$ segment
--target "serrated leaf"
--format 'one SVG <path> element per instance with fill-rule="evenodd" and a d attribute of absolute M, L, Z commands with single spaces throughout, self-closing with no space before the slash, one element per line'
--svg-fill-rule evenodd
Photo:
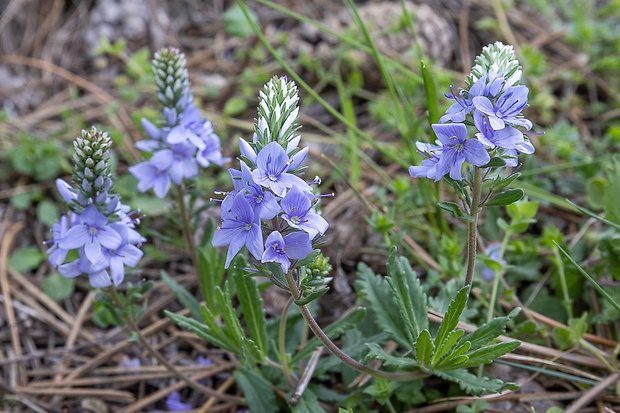
<path fill-rule="evenodd" d="M 267 338 L 265 312 L 262 299 L 261 298 L 255 280 L 239 272 L 235 272 L 233 276 L 237 290 L 237 294 L 250 336 L 261 352 L 264 358 L 267 354 Z"/>
<path fill-rule="evenodd" d="M 186 328 L 196 334 L 201 338 L 220 348 L 233 352 L 238 352 L 238 344 L 236 347 L 229 342 L 227 338 L 220 333 L 219 329 L 215 331 L 205 324 L 191 318 L 187 317 L 165 310 L 164 309 L 165 314 L 174 322 L 182 328 Z"/>
<path fill-rule="evenodd" d="M 469 351 L 471 347 L 471 343 L 469 341 L 465 341 L 465 342 L 456 347 L 449 355 L 441 360 L 434 368 L 437 369 L 453 369 L 457 366 L 465 361 L 470 357 L 464 354 Z"/>
<path fill-rule="evenodd" d="M 518 172 L 511 175 L 504 179 L 500 180 L 497 181 L 492 184 L 491 189 L 494 193 L 495 192 L 509 185 L 521 176 L 521 173 Z"/>
<path fill-rule="evenodd" d="M 418 279 L 415 273 L 411 268 L 409 261 L 404 257 L 396 257 L 396 247 L 392 247 L 387 267 L 389 276 L 386 279 L 392 290 L 402 317 L 407 328 L 406 332 L 409 342 L 409 348 L 413 347 L 420 333 L 420 331 L 428 327 L 426 296 Z"/>
<path fill-rule="evenodd" d="M 172 278 L 163 270 L 161 270 L 160 274 L 163 281 L 172 291 L 174 293 L 181 304 L 190 311 L 190 313 L 194 319 L 198 320 L 202 320 L 202 314 L 200 308 L 200 304 L 196 298 L 191 294 L 182 286 L 179 284 Z"/>
<path fill-rule="evenodd" d="M 224 320 L 225 325 L 223 330 L 232 343 L 238 343 L 246 336 L 237 317 L 235 310 L 232 305 L 228 281 L 227 280 L 223 290 L 218 287 L 216 289 L 216 299 L 220 308 L 222 317 Z"/>
<path fill-rule="evenodd" d="M 324 329 L 325 334 L 332 340 L 344 332 L 352 328 L 363 319 L 366 314 L 366 309 L 362 307 L 359 307 L 334 322 L 325 328 Z M 317 337 L 314 337 L 309 340 L 307 344 L 296 353 L 292 358 L 291 365 L 309 356 L 322 344 Z"/>
<path fill-rule="evenodd" d="M 469 287 L 465 285 L 457 294 L 450 304 L 448 309 L 441 323 L 435 340 L 436 346 L 440 346 L 456 326 L 467 302 Z"/>
<path fill-rule="evenodd" d="M 418 363 L 417 361 L 407 357 L 399 357 L 386 353 L 381 346 L 376 343 L 365 343 L 365 359 L 370 360 L 378 360 L 383 361 L 386 368 L 394 368 L 400 371 L 414 371 L 418 369 Z"/>
<path fill-rule="evenodd" d="M 391 339 L 404 348 L 410 347 L 403 318 L 398 308 L 390 288 L 384 278 L 376 274 L 364 263 L 358 264 L 358 278 L 355 284 L 359 294 L 372 313 L 375 321 L 379 328 L 387 333 Z"/>
<path fill-rule="evenodd" d="M 521 308 L 516 308 L 507 316 L 494 318 L 489 322 L 484 324 L 472 333 L 462 338 L 461 342 L 468 341 L 471 343 L 470 351 L 474 351 L 492 342 L 499 336 L 505 332 L 505 328 L 508 322 L 520 312 Z"/>
<path fill-rule="evenodd" d="M 240 344 L 240 357 L 242 364 L 248 367 L 252 368 L 255 366 L 264 358 L 259 348 L 253 340 L 242 337 Z"/>
<path fill-rule="evenodd" d="M 213 312 L 217 312 L 217 303 L 215 295 L 215 290 L 221 283 L 225 269 L 224 270 L 223 260 L 216 249 L 212 247 L 208 247 L 199 249 L 199 256 L 198 273 L 203 297 L 207 305 Z"/>
<path fill-rule="evenodd" d="M 433 355 L 432 362 L 433 365 L 437 364 L 441 359 L 448 355 L 455 346 L 459 341 L 464 334 L 464 330 L 455 330 L 450 332 L 445 340 L 437 345 L 436 349 Z"/>
<path fill-rule="evenodd" d="M 524 191 L 519 188 L 512 188 L 514 189 L 509 189 L 505 191 L 498 194 L 484 204 L 486 206 L 502 206 L 509 205 L 521 199 L 524 195 Z"/>
<path fill-rule="evenodd" d="M 493 362 L 497 358 L 514 350 L 521 344 L 520 341 L 513 341 L 511 342 L 503 342 L 484 347 L 468 354 L 468 360 L 458 366 L 461 368 L 475 367 Z"/>
<path fill-rule="evenodd" d="M 430 332 L 425 328 L 420 334 L 416 343 L 416 357 L 419 363 L 426 369 L 430 369 L 430 364 L 431 358 L 434 352 L 434 345 L 431 338 Z"/>
<path fill-rule="evenodd" d="M 442 209 L 446 211 L 451 213 L 454 217 L 460 218 L 464 216 L 465 214 L 461 209 L 459 205 L 454 202 L 447 202 L 443 201 L 445 202 L 439 202 L 437 205 Z"/>
<path fill-rule="evenodd" d="M 252 413 L 277 413 L 279 408 L 270 382 L 255 371 L 245 367 L 241 367 L 233 372 L 237 384 L 242 391 L 247 402 L 249 408 Z"/>
<path fill-rule="evenodd" d="M 329 287 L 325 286 L 327 287 L 312 290 L 310 294 L 306 295 L 304 293 L 304 297 L 294 301 L 296 305 L 301 306 L 305 305 L 313 301 L 323 295 L 329 291 Z"/>
<path fill-rule="evenodd" d="M 495 379 L 491 379 L 487 377 L 479 377 L 470 373 L 464 369 L 457 369 L 459 370 L 436 371 L 433 373 L 442 378 L 456 383 L 466 392 L 471 394 L 478 395 L 483 392 L 498 393 L 506 386 L 501 380 Z"/>

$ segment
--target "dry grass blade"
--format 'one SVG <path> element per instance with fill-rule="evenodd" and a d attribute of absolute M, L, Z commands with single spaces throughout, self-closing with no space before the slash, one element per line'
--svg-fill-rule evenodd
<path fill-rule="evenodd" d="M 602 392 L 608 387 L 612 385 L 619 379 L 620 375 L 619 373 L 614 373 L 609 376 L 591 388 L 581 397 L 572 404 L 566 411 L 566 413 L 576 413 L 582 408 L 594 400 L 594 398 Z"/>

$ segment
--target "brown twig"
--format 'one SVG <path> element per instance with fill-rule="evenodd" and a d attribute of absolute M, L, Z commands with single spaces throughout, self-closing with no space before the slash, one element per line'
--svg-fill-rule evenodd
<path fill-rule="evenodd" d="M 14 239 L 17 234 L 23 227 L 23 223 L 19 222 L 9 226 L 2 238 L 0 245 L 0 289 L 4 297 L 4 309 L 6 316 L 15 355 L 18 358 L 22 356 L 21 344 L 18 330 L 14 311 L 11 300 L 11 295 L 10 286 L 8 280 L 7 270 L 8 264 L 8 254 Z M 25 383 L 25 375 L 20 381 Z M 17 365 L 22 366 L 21 363 Z"/>
<path fill-rule="evenodd" d="M 580 409 L 584 407 L 592 401 L 595 397 L 606 389 L 619 379 L 620 375 L 619 373 L 614 373 L 609 376 L 588 390 L 567 409 L 565 413 L 577 413 Z"/>

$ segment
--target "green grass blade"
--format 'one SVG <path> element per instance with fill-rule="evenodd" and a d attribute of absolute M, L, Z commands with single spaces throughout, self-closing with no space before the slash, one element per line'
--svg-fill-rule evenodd
<path fill-rule="evenodd" d="M 606 298 L 611 305 L 620 313 L 620 305 L 585 271 L 582 267 L 578 265 L 566 251 L 554 240 L 553 242 L 557 247 L 565 256 L 581 273 L 593 286 L 602 296 Z"/>
<path fill-rule="evenodd" d="M 593 212 L 586 209 L 578 205 L 567 199 L 567 202 L 572 205 L 576 208 L 582 213 L 593 218 L 614 228 L 618 230 L 620 230 L 620 225 L 614 222 L 608 220 L 597 215 Z"/>

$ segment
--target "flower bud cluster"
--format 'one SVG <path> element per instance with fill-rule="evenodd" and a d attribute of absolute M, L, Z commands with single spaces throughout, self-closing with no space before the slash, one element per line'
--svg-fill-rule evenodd
<path fill-rule="evenodd" d="M 265 86 L 259 97 L 258 115 L 252 142 L 239 138 L 241 157 L 239 170 L 229 169 L 234 190 L 226 193 L 221 206 L 222 224 L 218 228 L 212 241 L 215 247 L 229 246 L 225 266 L 229 266 L 235 255 L 245 246 L 254 257 L 263 263 L 277 263 L 285 273 L 300 260 L 307 257 L 312 250 L 313 244 L 328 228 L 328 222 L 313 208 L 319 196 L 314 194 L 312 186 L 321 182 L 318 177 L 309 184 L 300 177 L 301 165 L 308 152 L 308 148 L 298 149 L 300 136 L 294 134 L 298 129 L 298 98 L 296 86 L 284 78 L 273 77 Z"/>
<path fill-rule="evenodd" d="M 214 132 L 212 123 L 205 119 L 193 102 L 193 97 L 189 90 L 189 82 L 185 56 L 176 49 L 163 49 L 156 54 L 152 66 L 157 86 L 157 97 L 163 106 L 160 127 L 143 118 L 142 125 L 151 139 L 137 142 L 136 147 L 143 151 L 151 153 L 150 158 L 128 169 L 139 181 L 137 188 L 142 193 L 152 188 L 157 196 L 161 198 L 166 197 L 172 182 L 180 186 L 184 180 L 196 177 L 199 172 L 199 166 L 205 168 L 211 164 L 222 165 L 227 159 L 222 157 L 219 138 Z"/>
<path fill-rule="evenodd" d="M 73 181 L 78 187 L 74 188 L 61 179 L 56 180 L 57 189 L 72 212 L 68 215 L 64 215 L 52 228 L 53 239 L 46 243 L 52 244 L 48 251 L 50 264 L 58 269 L 63 276 L 72 278 L 86 273 L 93 288 L 101 288 L 121 284 L 125 275 L 125 267 L 135 267 L 143 255 L 139 247 L 145 240 L 134 228 L 138 221 L 131 218 L 130 207 L 122 204 L 118 196 L 109 194 L 113 185 L 111 169 L 109 164 L 111 140 L 106 133 L 100 132 L 94 127 L 88 131 L 82 131 L 82 136 L 75 139 L 74 146 L 75 153 L 73 157 L 74 166 Z M 71 251 L 76 251 L 78 258 L 71 262 L 65 263 Z"/>
<path fill-rule="evenodd" d="M 425 158 L 420 166 L 410 166 L 409 171 L 411 176 L 418 178 L 424 177 L 439 181 L 446 175 L 456 181 L 464 180 L 461 172 L 464 162 L 480 167 L 488 163 L 492 156 L 501 158 L 506 166 L 517 166 L 519 153 L 532 154 L 535 148 L 517 127 L 524 127 L 530 131 L 533 122 L 523 118 L 521 112 L 527 106 L 529 89 L 525 86 L 519 84 L 522 72 L 512 47 L 498 42 L 484 48 L 482 54 L 476 58 L 476 64 L 468 78 L 469 89 L 461 89 L 457 95 L 452 91 L 444 96 L 455 101 L 440 119 L 440 124 L 431 125 L 438 139 L 434 144 L 416 142 L 417 149 Z M 468 137 L 467 125 L 475 125 L 476 130 L 475 137 Z"/>

